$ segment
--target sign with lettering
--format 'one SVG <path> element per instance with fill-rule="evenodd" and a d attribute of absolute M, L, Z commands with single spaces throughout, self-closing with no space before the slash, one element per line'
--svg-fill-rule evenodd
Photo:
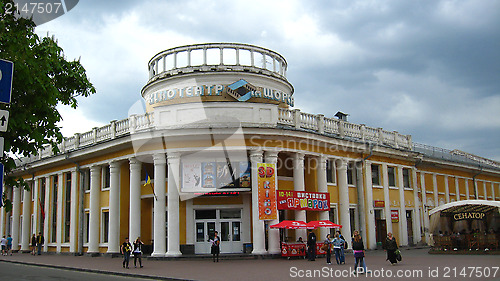
<path fill-rule="evenodd" d="M 375 200 L 374 203 L 374 207 L 377 208 L 381 208 L 385 207 L 385 201 L 379 200 Z"/>
<path fill-rule="evenodd" d="M 397 210 L 391 210 L 391 220 L 394 224 L 395 223 L 399 222 L 399 211 Z"/>
<path fill-rule="evenodd" d="M 279 190 L 277 198 L 278 200 L 278 210 L 297 210 L 320 211 L 326 211 L 330 210 L 330 202 L 329 193 L 309 192 L 303 191 L 299 191 Z"/>
<path fill-rule="evenodd" d="M 276 178 L 276 165 L 269 163 L 257 163 L 258 175 L 258 190 L 259 212 L 259 220 L 272 220 L 277 219 L 276 192 L 277 187 L 276 186 L 277 183 Z"/>
<path fill-rule="evenodd" d="M 485 217 L 486 214 L 483 212 L 459 212 L 461 213 L 457 213 L 453 214 L 453 220 L 457 221 L 462 220 L 470 219 L 481 220 Z"/>

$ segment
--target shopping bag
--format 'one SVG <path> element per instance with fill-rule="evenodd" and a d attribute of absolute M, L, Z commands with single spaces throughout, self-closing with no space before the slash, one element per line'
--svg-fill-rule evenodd
<path fill-rule="evenodd" d="M 399 249 L 395 251 L 397 261 L 401 261 L 402 259 L 401 254 Z"/>

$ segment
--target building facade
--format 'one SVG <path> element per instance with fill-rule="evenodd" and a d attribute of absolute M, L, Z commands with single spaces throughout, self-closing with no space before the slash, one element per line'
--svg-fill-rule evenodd
<path fill-rule="evenodd" d="M 159 257 L 209 253 L 209 238 L 215 230 L 221 234 L 221 253 L 241 253 L 251 246 L 252 254 L 280 254 L 280 241 L 294 241 L 300 237 L 306 238 L 305 230 L 277 230 L 268 227 L 285 219 L 305 221 L 328 220 L 343 225 L 342 234 L 349 238 L 354 230 L 359 230 L 368 248 L 377 248 L 377 242 L 383 242 L 388 231 L 394 233 L 399 244 L 403 246 L 429 242 L 429 210 L 445 203 L 467 199 L 500 200 L 500 163 L 459 151 L 449 151 L 412 142 L 411 136 L 351 123 L 345 120 L 306 113 L 294 108 L 294 88 L 286 78 L 287 62 L 279 53 L 256 46 L 241 44 L 216 43 L 184 46 L 166 50 L 154 56 L 148 64 L 149 78 L 141 93 L 146 105 L 146 112 L 65 139 L 55 155 L 49 147 L 19 162 L 14 175 L 24 178 L 30 185 L 30 191 L 6 186 L 6 195 L 13 201 L 13 210 L 7 214 L 2 207 L 0 215 L 0 235 L 13 235 L 13 250 L 28 251 L 31 234 L 42 232 L 45 238 L 44 251 L 62 253 L 116 254 L 125 236 L 133 240 L 139 237 L 148 245 L 152 256 Z M 294 191 L 306 194 L 320 193 L 329 195 L 328 207 L 323 210 L 280 209 L 273 220 L 259 220 L 258 163 L 275 163 L 278 191 Z M 315 230 L 321 239 L 331 230 L 322 228 Z"/>

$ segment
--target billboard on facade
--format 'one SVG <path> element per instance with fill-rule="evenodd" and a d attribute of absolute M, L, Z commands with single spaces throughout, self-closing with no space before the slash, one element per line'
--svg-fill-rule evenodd
<path fill-rule="evenodd" d="M 182 163 L 182 186 L 181 191 L 186 193 L 199 192 L 213 192 L 217 190 L 223 190 L 227 191 L 233 189 L 238 189 L 240 192 L 242 188 L 250 189 L 250 163 L 247 161 L 235 161 L 231 162 L 219 161 L 211 161 L 203 162 L 187 161 Z"/>
<path fill-rule="evenodd" d="M 258 189 L 259 211 L 259 220 L 272 220 L 277 219 L 277 207 L 276 192 L 277 188 L 276 173 L 276 165 L 269 163 L 257 163 L 258 175 Z"/>
<path fill-rule="evenodd" d="M 330 208 L 330 199 L 329 193 L 314 192 L 300 191 L 280 190 L 277 192 L 278 208 L 280 210 L 296 210 L 319 211 L 328 211 Z"/>

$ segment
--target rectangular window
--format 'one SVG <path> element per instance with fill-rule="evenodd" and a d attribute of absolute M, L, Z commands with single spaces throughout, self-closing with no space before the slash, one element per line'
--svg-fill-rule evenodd
<path fill-rule="evenodd" d="M 380 179 L 379 166 L 377 165 L 372 164 L 371 166 L 372 174 L 372 184 L 376 186 L 380 186 Z"/>
<path fill-rule="evenodd" d="M 102 189 L 109 189 L 110 187 L 110 169 L 109 165 L 107 165 L 102 168 Z"/>
<path fill-rule="evenodd" d="M 35 185 L 33 181 L 32 180 L 29 184 L 29 185 L 31 192 L 31 198 L 32 196 L 31 200 L 34 201 L 35 199 L 35 191 L 34 189 Z"/>
<path fill-rule="evenodd" d="M 334 223 L 337 223 L 336 214 L 336 208 L 330 208 L 329 216 L 329 220 Z M 335 233 L 337 229 L 333 228 L 330 228 L 330 234 L 331 238 L 333 238 Z"/>
<path fill-rule="evenodd" d="M 90 191 L 90 169 L 84 169 L 86 170 L 82 170 L 82 175 L 81 173 L 83 187 L 85 191 Z"/>
<path fill-rule="evenodd" d="M 65 209 L 64 228 L 64 241 L 65 243 L 69 242 L 70 236 L 70 230 L 71 208 L 71 173 L 66 173 L 65 176 L 66 180 L 65 181 L 65 196 L 64 200 L 65 204 Z"/>
<path fill-rule="evenodd" d="M 336 181 L 335 169 L 335 165 L 334 161 L 329 159 L 328 161 L 327 159 L 327 167 L 326 165 L 327 173 L 327 183 L 333 183 L 333 185 Z"/>
<path fill-rule="evenodd" d="M 20 186 L 21 191 L 20 189 L 20 199 L 21 197 L 20 202 L 23 203 L 24 199 L 24 188 L 21 188 Z"/>
<path fill-rule="evenodd" d="M 347 167 L 347 177 L 348 185 L 354 185 L 354 171 L 353 164 L 354 163 L 350 162 Z"/>
<path fill-rule="evenodd" d="M 403 171 L 403 184 L 405 188 L 409 188 L 411 187 L 410 182 L 410 169 L 404 168 Z"/>
<path fill-rule="evenodd" d="M 102 243 L 108 243 L 109 231 L 109 211 L 107 208 L 106 210 L 102 210 L 102 216 L 101 224 L 102 222 L 101 231 L 102 236 L 101 239 Z"/>
<path fill-rule="evenodd" d="M 387 168 L 388 174 L 388 184 L 390 187 L 394 187 L 396 186 L 395 169 L 394 167 L 389 167 Z"/>
<path fill-rule="evenodd" d="M 85 226 L 84 233 L 84 243 L 88 243 L 89 241 L 89 221 L 90 215 L 89 211 L 86 211 L 84 217 L 84 228 Z"/>
<path fill-rule="evenodd" d="M 51 224 L 52 222 L 51 229 L 51 242 L 55 244 L 57 237 L 57 204 L 58 184 L 58 177 L 57 175 L 52 177 L 53 182 L 52 195 L 52 219 Z"/>

